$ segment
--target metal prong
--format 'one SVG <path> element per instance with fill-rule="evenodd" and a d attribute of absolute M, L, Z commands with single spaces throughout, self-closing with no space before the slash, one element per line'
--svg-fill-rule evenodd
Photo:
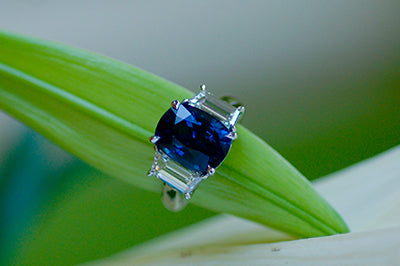
<path fill-rule="evenodd" d="M 245 108 L 242 106 L 240 106 L 232 113 L 229 121 L 230 125 L 235 126 L 240 120 L 242 116 L 245 111 Z"/>
<path fill-rule="evenodd" d="M 176 110 L 179 108 L 180 102 L 177 100 L 175 100 L 171 102 L 172 108 Z"/>
<path fill-rule="evenodd" d="M 158 136 L 153 136 L 151 137 L 150 138 L 150 142 L 154 144 L 161 138 Z"/>
<path fill-rule="evenodd" d="M 209 165 L 207 169 L 207 173 L 210 177 L 211 176 L 215 174 L 215 168 L 214 168 L 210 166 Z"/>
<path fill-rule="evenodd" d="M 231 132 L 227 135 L 225 136 L 233 140 L 237 139 L 237 133 L 234 131 Z"/>
<path fill-rule="evenodd" d="M 152 169 L 148 171 L 147 176 L 153 176 L 155 173 Z"/>
<path fill-rule="evenodd" d="M 185 195 L 184 196 L 186 200 L 189 200 L 191 198 L 192 194 L 193 193 L 188 192 L 183 194 Z"/>
<path fill-rule="evenodd" d="M 207 85 L 203 84 L 201 85 L 200 86 L 200 90 L 202 91 L 206 90 L 206 86 Z"/>

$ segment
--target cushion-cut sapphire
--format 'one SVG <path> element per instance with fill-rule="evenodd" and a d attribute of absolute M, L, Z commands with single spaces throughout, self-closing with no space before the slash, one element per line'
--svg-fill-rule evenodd
<path fill-rule="evenodd" d="M 220 121 L 204 111 L 192 106 L 187 103 L 181 103 L 177 109 L 171 108 L 162 116 L 157 126 L 155 135 L 160 137 L 156 144 L 157 148 L 161 150 L 174 160 L 186 168 L 206 174 L 208 165 L 215 169 L 224 160 L 230 148 L 232 139 L 226 136 L 230 133 L 227 127 Z"/>

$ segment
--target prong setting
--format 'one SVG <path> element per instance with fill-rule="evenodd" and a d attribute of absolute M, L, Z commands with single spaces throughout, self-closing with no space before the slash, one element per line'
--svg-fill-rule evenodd
<path fill-rule="evenodd" d="M 214 168 L 210 166 L 208 166 L 207 173 L 208 176 L 211 176 L 215 174 L 215 168 Z"/>
<path fill-rule="evenodd" d="M 231 131 L 226 137 L 227 137 L 233 140 L 237 139 L 237 133 L 235 131 Z"/>
<path fill-rule="evenodd" d="M 177 100 L 171 102 L 171 107 L 163 116 L 157 126 L 155 135 L 150 138 L 150 142 L 154 144 L 156 154 L 152 167 L 148 173 L 149 176 L 154 176 L 165 183 L 163 195 L 163 202 L 168 209 L 175 211 L 182 209 L 186 203 L 192 196 L 199 184 L 210 176 L 214 175 L 217 167 L 221 164 L 228 152 L 232 141 L 237 138 L 236 125 L 244 112 L 244 107 L 219 99 L 206 90 L 206 85 L 200 85 L 200 91 L 190 99 L 185 99 L 181 102 Z M 190 158 L 184 150 L 188 148 L 206 154 L 210 159 L 203 159 L 203 157 L 197 155 L 188 160 Z M 183 134 L 192 136 L 196 136 L 196 142 L 179 143 Z M 209 148 L 205 151 L 201 150 L 200 143 L 208 148 L 206 144 L 213 140 L 216 144 L 215 148 Z M 171 143 L 164 139 L 165 136 L 173 138 L 175 142 Z M 208 129 L 203 127 L 197 127 L 195 126 L 208 124 L 212 125 Z M 211 137 L 202 139 L 206 131 Z M 185 124 L 180 122 L 185 120 Z M 221 152 L 216 152 L 216 150 L 221 150 Z M 186 132 L 194 132 L 189 134 Z"/>
<path fill-rule="evenodd" d="M 171 102 L 171 105 L 173 109 L 177 110 L 179 107 L 181 103 L 177 100 L 175 100 Z"/>
<path fill-rule="evenodd" d="M 150 137 L 150 142 L 154 144 L 158 143 L 156 142 L 161 138 L 158 136 L 154 136 Z"/>
<path fill-rule="evenodd" d="M 235 109 L 235 110 L 230 116 L 229 123 L 231 126 L 235 126 L 240 120 L 245 111 L 245 108 L 243 106 L 239 106 L 239 107 Z"/>

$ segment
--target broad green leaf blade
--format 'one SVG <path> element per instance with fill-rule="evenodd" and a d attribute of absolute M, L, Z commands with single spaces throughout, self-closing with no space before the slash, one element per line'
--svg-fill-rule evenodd
<path fill-rule="evenodd" d="M 152 134 L 159 118 L 170 106 L 171 100 L 191 97 L 192 93 L 177 85 L 144 71 L 109 58 L 78 49 L 51 42 L 15 35 L 11 33 L 0 33 L 0 108 L 27 124 L 51 140 L 95 167 L 111 175 L 122 179 L 142 188 L 159 192 L 162 184 L 154 178 L 145 176 L 154 156 L 153 148 L 148 139 Z M 216 175 L 204 182 L 193 197 L 192 202 L 201 206 L 220 212 L 226 212 L 262 223 L 299 237 L 312 237 L 347 232 L 347 226 L 331 206 L 316 192 L 302 175 L 264 142 L 245 128 L 238 126 L 239 138 L 234 144 L 228 157 L 218 170 Z"/>
<path fill-rule="evenodd" d="M 229 265 L 237 263 L 249 265 L 270 263 L 274 265 L 285 262 L 291 257 L 298 264 L 300 260 L 306 265 L 312 264 L 325 265 L 330 262 L 337 266 L 339 258 L 347 261 L 356 257 L 360 258 L 360 265 L 362 260 L 368 261 L 372 258 L 377 259 L 385 259 L 389 257 L 398 256 L 398 250 L 390 247 L 398 245 L 398 238 L 393 236 L 399 233 L 400 223 L 400 146 L 398 146 L 379 155 L 320 179 L 314 183 L 315 187 L 335 205 L 341 211 L 353 230 L 364 232 L 360 234 L 348 234 L 340 236 L 272 244 L 264 244 L 281 241 L 290 240 L 290 236 L 284 234 L 246 220 L 229 215 L 218 215 L 185 228 L 146 242 L 105 259 L 93 263 L 93 265 L 117 265 L 156 264 L 161 261 L 165 264 L 177 265 L 190 258 L 190 264 L 195 260 L 202 265 L 207 264 L 217 265 L 221 264 L 220 258 Z M 378 242 L 379 249 L 375 250 Z M 232 255 L 226 256 L 226 252 Z"/>
<path fill-rule="evenodd" d="M 2 265 L 74 265 L 106 257 L 150 239 L 177 229 L 209 216 L 210 212 L 195 206 L 191 206 L 177 214 L 167 211 L 154 195 L 115 179 L 104 175 L 85 165 L 78 165 L 61 175 L 69 180 L 64 180 L 63 184 L 53 191 L 54 195 L 50 200 L 50 204 L 43 206 L 38 214 L 31 220 L 25 234 L 14 248 L 15 254 L 7 264 Z M 156 217 L 148 212 L 157 213 L 162 219 Z M 2 258 L 7 254 L 2 253 Z"/>

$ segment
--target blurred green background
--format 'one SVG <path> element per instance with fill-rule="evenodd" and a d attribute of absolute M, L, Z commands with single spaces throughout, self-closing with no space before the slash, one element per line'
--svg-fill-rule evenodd
<path fill-rule="evenodd" d="M 0 4 L 0 28 L 58 41 L 104 54 L 138 66 L 194 90 L 203 82 L 219 96 L 231 94 L 242 100 L 248 110 L 242 123 L 268 142 L 310 179 L 317 178 L 370 157 L 400 143 L 400 1 L 336 1 L 332 2 L 312 1 L 291 2 L 271 1 L 73 1 L 12 1 L 2 0 Z M 158 195 L 143 191 L 108 177 L 61 150 L 8 116 L 0 114 L 0 255 L 2 264 L 73 264 L 107 256 L 118 251 L 213 215 L 209 211 L 192 206 L 177 215 L 163 209 Z"/>

